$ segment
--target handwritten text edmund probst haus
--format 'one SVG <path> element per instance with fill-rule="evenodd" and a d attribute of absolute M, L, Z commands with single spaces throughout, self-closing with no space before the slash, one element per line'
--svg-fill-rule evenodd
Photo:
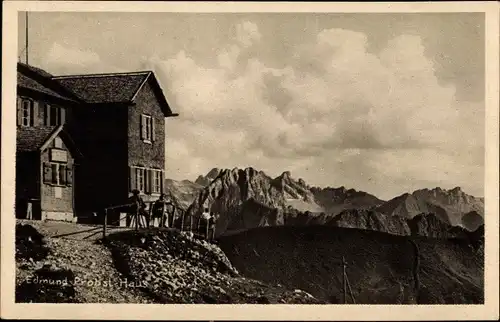
<path fill-rule="evenodd" d="M 71 285 L 75 286 L 98 287 L 106 287 L 111 288 L 115 287 L 122 288 L 144 288 L 148 286 L 148 283 L 145 281 L 133 281 L 126 278 L 114 280 L 110 279 L 83 279 L 76 276 L 73 280 L 66 278 L 62 279 L 58 279 L 40 278 L 36 276 L 34 277 L 28 277 L 27 280 L 28 283 L 53 285 L 67 286 Z"/>

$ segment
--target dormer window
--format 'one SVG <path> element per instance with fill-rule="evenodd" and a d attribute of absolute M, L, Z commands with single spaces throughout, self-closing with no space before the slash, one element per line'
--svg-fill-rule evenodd
<path fill-rule="evenodd" d="M 141 140 L 142 140 L 147 143 L 151 143 L 156 140 L 155 139 L 155 127 L 154 120 L 151 115 L 142 114 L 141 117 L 140 121 L 141 133 Z"/>
<path fill-rule="evenodd" d="M 34 126 L 34 102 L 31 100 L 26 98 L 22 98 L 21 100 L 20 107 L 20 111 L 19 116 L 20 120 L 20 125 L 26 127 Z"/>

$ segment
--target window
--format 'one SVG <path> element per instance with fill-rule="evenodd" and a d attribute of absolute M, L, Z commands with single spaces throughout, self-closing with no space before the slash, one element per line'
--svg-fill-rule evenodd
<path fill-rule="evenodd" d="M 162 183 L 161 185 L 162 177 L 162 172 L 158 170 L 152 170 L 153 174 L 152 191 L 154 193 L 161 193 Z"/>
<path fill-rule="evenodd" d="M 146 142 L 150 143 L 154 141 L 155 141 L 155 129 L 154 120 L 151 115 L 146 115 L 142 114 L 140 123 L 141 129 L 141 139 Z"/>
<path fill-rule="evenodd" d="M 155 169 L 149 169 L 142 167 L 131 167 L 130 176 L 130 191 L 137 190 L 143 193 L 150 194 L 158 194 L 162 193 L 163 187 L 163 171 Z"/>
<path fill-rule="evenodd" d="M 140 191 L 140 192 L 144 192 L 145 190 L 145 169 L 143 168 L 136 168 L 136 182 L 137 184 L 136 189 Z"/>
<path fill-rule="evenodd" d="M 66 164 L 56 163 L 44 163 L 44 183 L 61 186 L 70 186 L 72 183 L 72 177 L 73 179 L 72 170 Z"/>
<path fill-rule="evenodd" d="M 58 106 L 51 105 L 49 104 L 45 104 L 44 107 L 44 125 L 47 126 L 57 126 L 63 124 L 65 121 L 65 109 Z"/>
<path fill-rule="evenodd" d="M 22 100 L 21 98 L 20 117 L 20 125 L 25 127 L 34 126 L 34 105 L 32 100 L 23 98 Z"/>

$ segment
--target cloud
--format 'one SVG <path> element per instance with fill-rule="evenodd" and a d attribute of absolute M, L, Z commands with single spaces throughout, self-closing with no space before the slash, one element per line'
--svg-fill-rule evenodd
<path fill-rule="evenodd" d="M 213 167 L 229 167 L 250 165 L 274 173 L 294 169 L 302 176 L 322 185 L 349 185 L 359 188 L 365 188 L 386 195 L 404 187 L 409 189 L 425 184 L 454 186 L 460 184 L 476 189 L 482 185 L 481 173 L 484 163 L 482 152 L 484 145 L 483 132 L 484 104 L 480 102 L 457 102 L 453 84 L 442 84 L 435 74 L 433 63 L 427 56 L 420 37 L 412 35 L 400 35 L 391 40 L 378 52 L 368 52 L 368 37 L 363 33 L 340 29 L 322 30 L 313 41 L 305 41 L 292 55 L 289 65 L 283 68 L 268 66 L 256 57 L 246 58 L 252 46 L 262 38 L 256 23 L 246 21 L 236 26 L 235 39 L 218 53 L 216 67 L 201 66 L 184 51 L 167 60 L 150 59 L 149 64 L 154 67 L 168 92 L 171 104 L 181 115 L 180 119 L 168 121 L 167 130 L 167 146 L 173 142 L 182 142 L 182 154 L 168 153 L 168 168 L 181 169 L 172 176 L 193 178 Z"/>
<path fill-rule="evenodd" d="M 68 47 L 55 42 L 42 59 L 42 66 L 43 66 L 52 73 L 57 75 L 62 74 L 96 73 L 111 72 L 120 72 L 124 70 L 106 62 L 102 61 L 100 56 L 96 52 L 77 49 Z"/>
<path fill-rule="evenodd" d="M 249 47 L 253 44 L 261 39 L 261 35 L 259 31 L 258 27 L 254 22 L 246 21 L 237 25 L 236 26 L 236 39 L 241 45 L 245 47 Z"/>

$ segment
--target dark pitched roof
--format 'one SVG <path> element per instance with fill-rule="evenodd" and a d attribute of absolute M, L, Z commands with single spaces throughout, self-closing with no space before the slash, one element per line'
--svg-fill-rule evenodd
<path fill-rule="evenodd" d="M 98 74 L 76 75 L 57 76 L 52 78 L 74 93 L 81 99 L 88 103 L 94 104 L 111 103 L 122 103 L 129 104 L 133 103 L 138 93 L 147 81 L 151 81 L 166 117 L 179 115 L 173 113 L 166 99 L 159 83 L 152 71 L 139 71 L 141 72 L 118 73 Z"/>
<path fill-rule="evenodd" d="M 17 68 L 17 86 L 48 95 L 60 99 L 74 101 L 78 98 L 77 97 L 51 78 L 54 76 L 41 69 L 28 65 L 22 63 L 18 63 Z"/>
<path fill-rule="evenodd" d="M 18 70 L 27 70 L 40 75 L 44 77 L 49 79 L 53 77 L 53 75 L 42 69 L 34 66 L 19 62 L 18 63 Z"/>
<path fill-rule="evenodd" d="M 53 77 L 58 81 L 88 103 L 124 103 L 131 102 L 137 92 L 148 77 L 151 72 L 138 72 L 134 73 L 97 74 L 63 76 Z"/>
<path fill-rule="evenodd" d="M 54 126 L 52 127 L 18 127 L 17 129 L 16 148 L 17 152 L 27 152 L 36 151 L 40 149 L 43 145 L 58 128 L 59 127 Z"/>
<path fill-rule="evenodd" d="M 76 156 L 82 157 L 82 155 L 69 134 L 64 129 L 63 124 L 58 126 L 44 127 L 21 127 L 17 128 L 16 149 L 17 153 L 39 151 L 44 149 L 54 138 L 58 136 L 62 138 L 72 153 Z"/>

